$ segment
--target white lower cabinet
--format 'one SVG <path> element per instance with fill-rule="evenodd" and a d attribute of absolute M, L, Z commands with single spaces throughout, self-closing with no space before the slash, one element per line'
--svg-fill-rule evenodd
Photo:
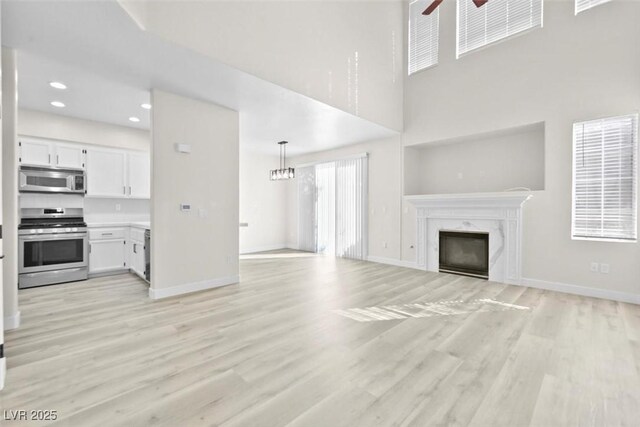
<path fill-rule="evenodd" d="M 144 279 L 146 267 L 144 239 L 145 229 L 136 227 L 120 227 L 116 228 L 94 227 L 90 227 L 89 232 L 90 255 L 89 260 L 89 274 L 115 273 L 119 273 L 125 270 L 129 270 Z"/>
<path fill-rule="evenodd" d="M 90 241 L 89 272 L 91 274 L 101 273 L 126 269 L 126 263 L 125 257 L 126 241 L 123 239 L 116 239 L 114 240 L 98 240 Z"/>

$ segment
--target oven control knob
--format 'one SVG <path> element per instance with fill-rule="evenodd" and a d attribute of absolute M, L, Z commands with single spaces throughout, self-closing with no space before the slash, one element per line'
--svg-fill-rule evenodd
<path fill-rule="evenodd" d="M 43 229 L 39 229 L 38 228 L 37 233 L 43 233 Z"/>
<path fill-rule="evenodd" d="M 78 229 L 74 227 L 73 229 L 72 227 L 72 231 L 74 232 L 77 232 L 78 230 Z"/>
<path fill-rule="evenodd" d="M 65 228 L 65 232 L 70 232 L 71 230 L 71 228 Z"/>
<path fill-rule="evenodd" d="M 30 233 L 35 234 L 36 232 L 36 230 L 32 230 L 34 229 L 30 230 Z"/>

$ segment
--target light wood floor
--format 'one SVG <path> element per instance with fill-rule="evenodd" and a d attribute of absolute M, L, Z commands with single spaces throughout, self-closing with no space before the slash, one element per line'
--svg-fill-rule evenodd
<path fill-rule="evenodd" d="M 186 426 L 209 425 L 238 426 L 428 426 L 432 425 L 519 426 L 638 426 L 640 421 L 640 307 L 632 305 L 370 263 L 314 256 L 260 256 L 241 261 L 241 284 L 162 301 L 149 301 L 145 284 L 130 274 L 19 292 L 23 326 L 5 335 L 9 369 L 6 389 L 0 393 L 0 409 L 58 410 L 58 426 Z M 487 298 L 531 308 L 527 310 L 461 313 L 457 315 L 361 322 L 336 314 L 332 310 L 421 302 L 466 301 Z"/>

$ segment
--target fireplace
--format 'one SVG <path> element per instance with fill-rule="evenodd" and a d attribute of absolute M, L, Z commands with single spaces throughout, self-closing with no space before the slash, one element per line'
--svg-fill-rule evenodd
<path fill-rule="evenodd" d="M 442 272 L 458 274 L 486 279 L 489 279 L 489 233 L 479 232 L 473 232 L 447 231 L 439 230 L 439 271 Z"/>

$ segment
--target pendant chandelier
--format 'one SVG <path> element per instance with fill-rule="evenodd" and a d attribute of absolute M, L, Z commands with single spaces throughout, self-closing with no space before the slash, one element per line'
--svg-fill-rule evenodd
<path fill-rule="evenodd" d="M 277 143 L 280 147 L 279 164 L 279 169 L 275 169 L 270 171 L 270 180 L 285 180 L 295 178 L 295 172 L 294 168 L 289 167 L 288 169 L 286 166 L 286 147 L 287 141 L 281 141 Z"/>
<path fill-rule="evenodd" d="M 425 15 L 429 15 L 435 11 L 440 4 L 441 4 L 443 0 L 433 0 L 433 2 L 424 10 L 422 14 Z M 472 0 L 476 7 L 478 8 L 482 6 L 488 2 L 488 0 Z"/>

